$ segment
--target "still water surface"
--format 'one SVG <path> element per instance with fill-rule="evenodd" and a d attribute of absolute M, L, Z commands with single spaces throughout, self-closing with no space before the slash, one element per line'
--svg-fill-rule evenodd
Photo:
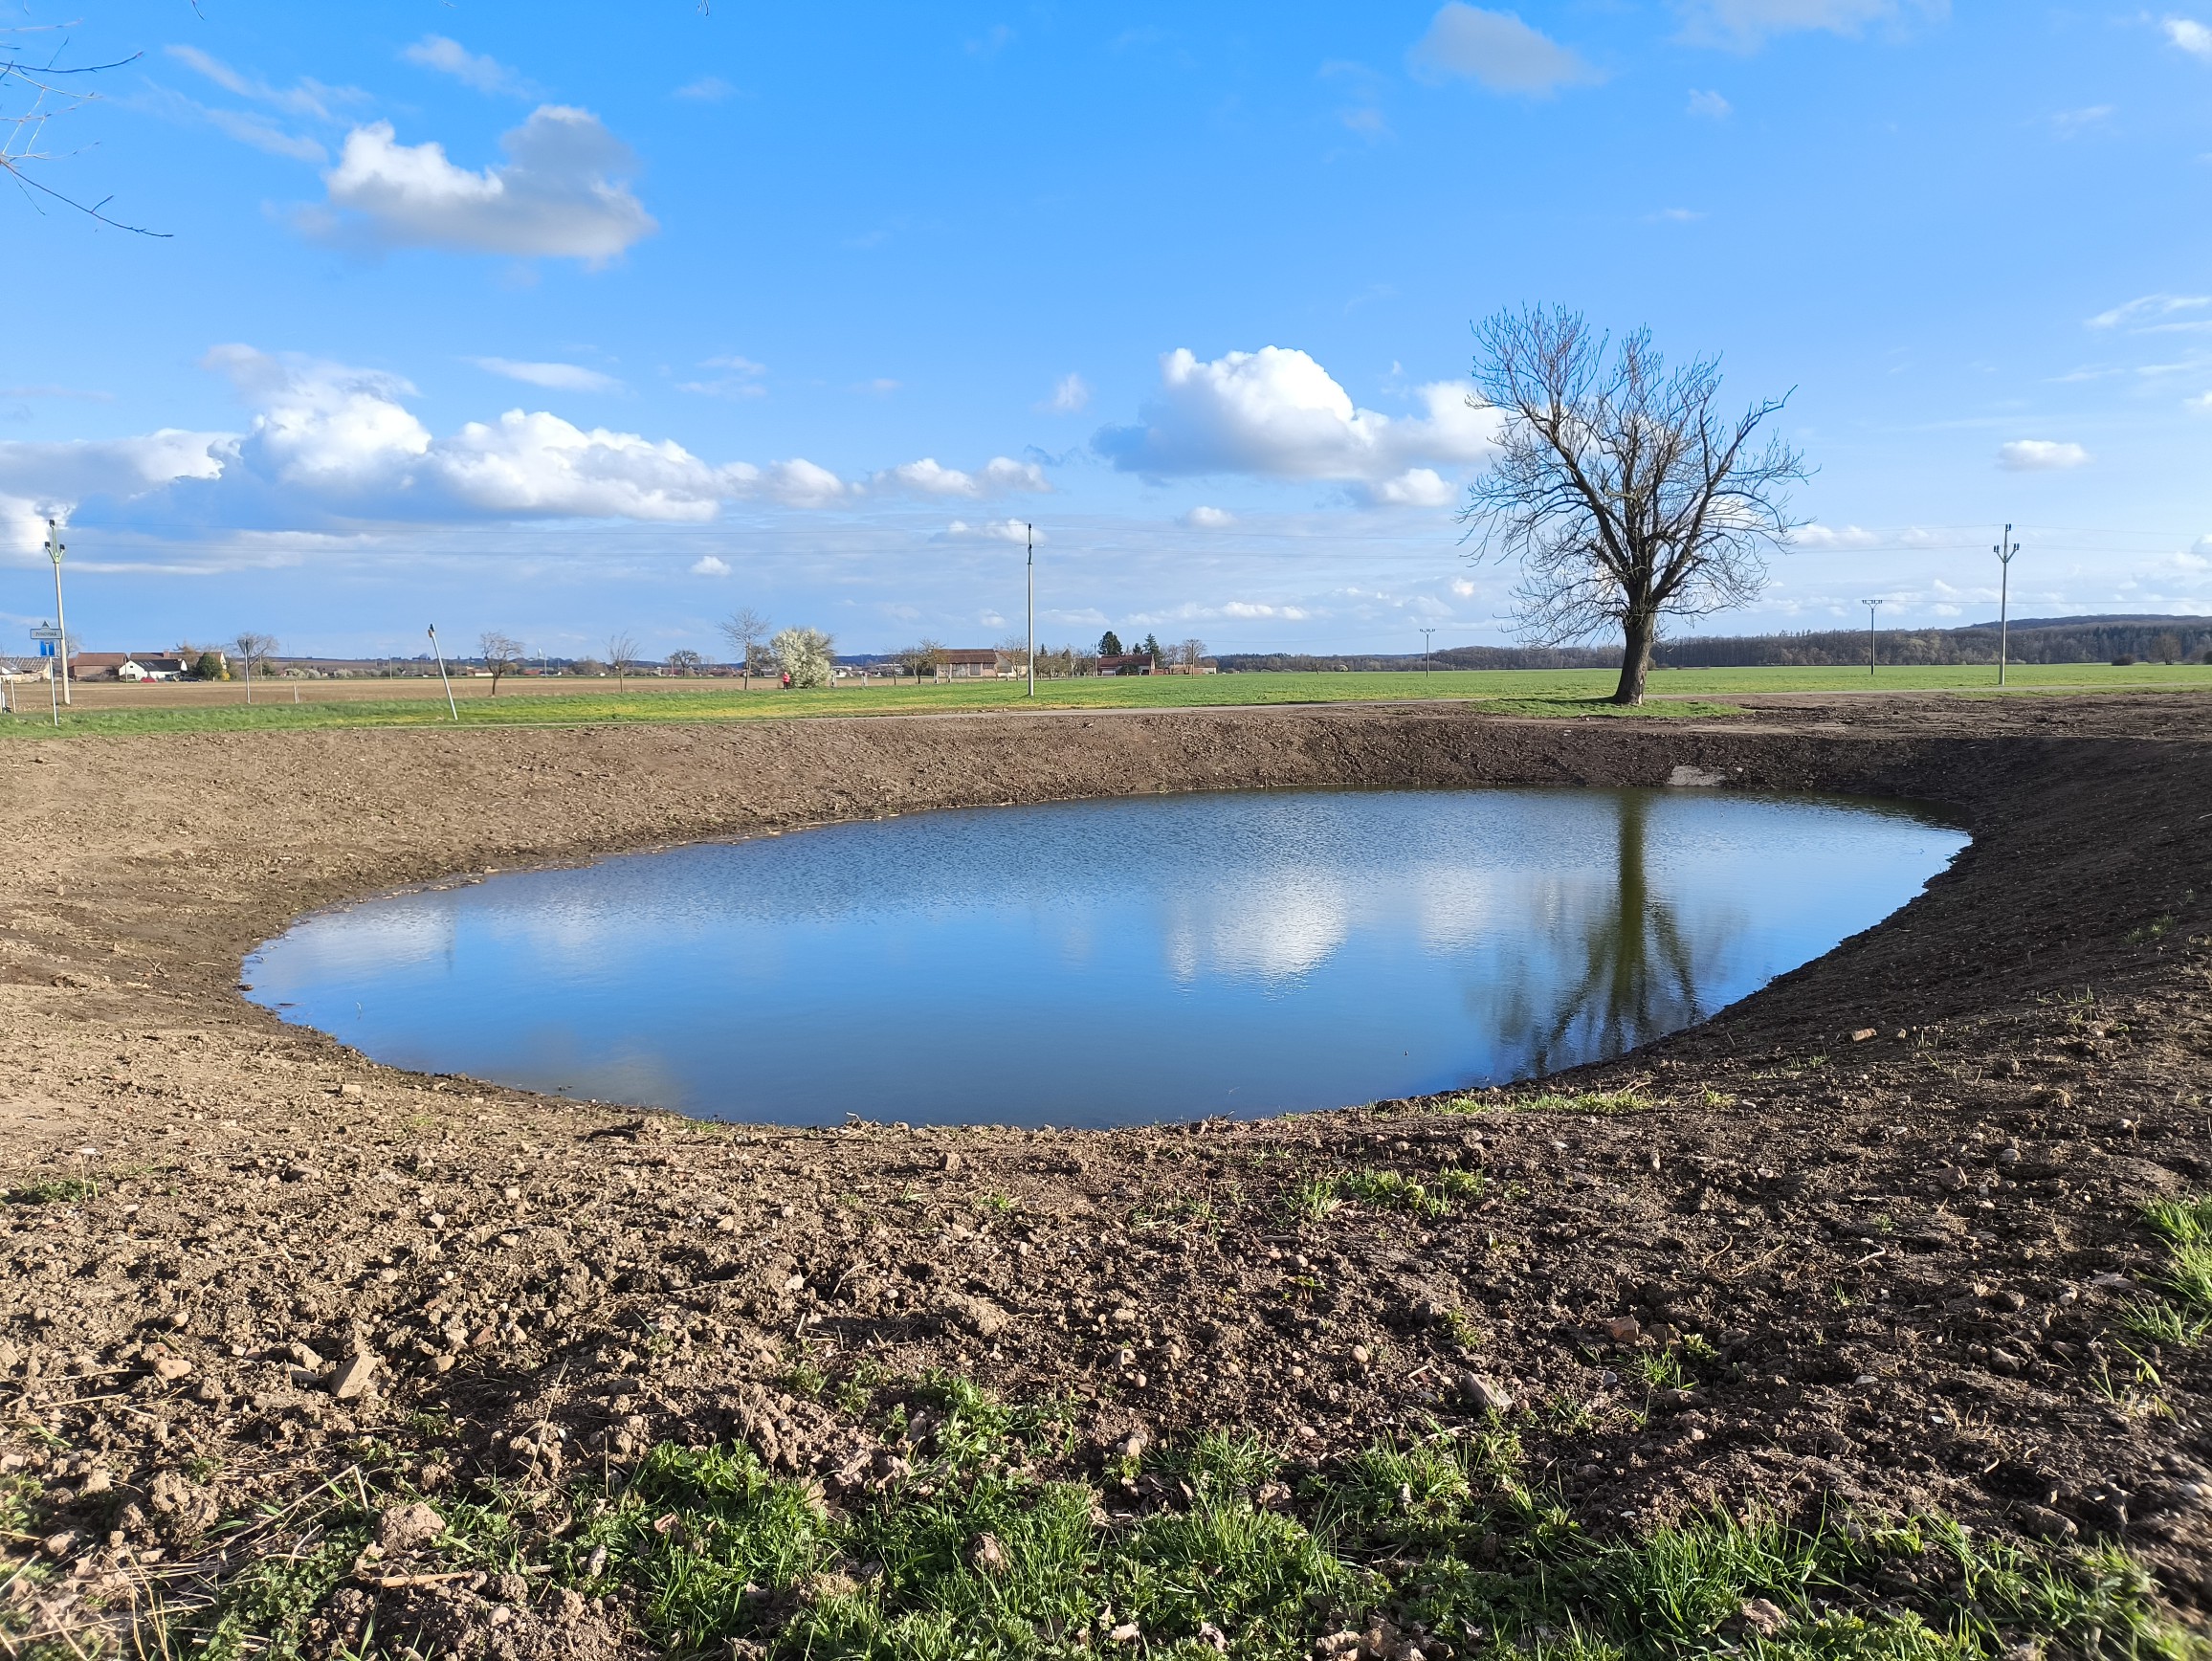
<path fill-rule="evenodd" d="M 838 1123 L 848 1112 L 881 1120 L 1086 1125 L 1322 1107 L 1504 1080 L 1613 1054 L 1708 1015 L 1901 906 L 1966 843 L 1960 832 L 1893 804 L 1703 792 L 1504 788 L 1445 791 L 1233 793 L 938 812 L 645 854 L 387 897 L 305 919 L 247 961 L 252 998 L 393 1065 L 721 1118 Z"/>

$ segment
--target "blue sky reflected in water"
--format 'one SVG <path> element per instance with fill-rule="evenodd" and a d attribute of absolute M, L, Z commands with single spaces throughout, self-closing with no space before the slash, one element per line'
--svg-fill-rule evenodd
<path fill-rule="evenodd" d="M 1496 1081 L 1608 1055 L 1709 1014 L 1905 904 L 1966 842 L 1962 833 L 1890 804 L 1692 792 L 1488 788 L 1480 791 L 1233 793 L 939 812 L 653 853 L 386 897 L 306 919 L 247 962 L 253 998 L 389 1064 L 723 1118 L 837 1123 L 848 1112 L 881 1120 L 1088 1124 L 1324 1107 Z"/>

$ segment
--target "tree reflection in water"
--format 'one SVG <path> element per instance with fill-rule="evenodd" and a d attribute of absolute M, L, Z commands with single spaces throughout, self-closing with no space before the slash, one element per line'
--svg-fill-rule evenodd
<path fill-rule="evenodd" d="M 1670 1030 L 1692 1024 L 1709 1012 L 1697 992 L 1701 978 L 1745 925 L 1741 912 L 1706 912 L 1694 936 L 1686 930 L 1670 899 L 1653 890 L 1648 872 L 1646 839 L 1650 798 L 1640 791 L 1611 793 L 1617 813 L 1617 879 L 1612 894 L 1559 895 L 1550 938 L 1552 963 L 1501 964 L 1495 984 L 1469 990 L 1469 1006 L 1479 1018 L 1489 1004 L 1499 1076 L 1526 1077 L 1566 1066 L 1616 1056 Z"/>

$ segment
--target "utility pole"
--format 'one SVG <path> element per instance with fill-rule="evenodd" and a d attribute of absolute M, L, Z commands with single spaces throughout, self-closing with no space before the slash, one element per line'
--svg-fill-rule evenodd
<path fill-rule="evenodd" d="M 2012 539 L 2013 524 L 2007 522 L 2004 527 L 2001 543 L 1992 548 L 2001 560 L 2001 594 L 2000 653 L 1998 668 L 1998 684 L 2001 688 L 2005 684 L 2008 623 L 2008 587 L 2009 565 L 2021 547 Z"/>
<path fill-rule="evenodd" d="M 1879 598 L 1865 601 L 1869 612 L 1869 677 L 1874 676 L 1878 658 L 1878 631 L 1876 624 L 1876 609 L 1885 602 Z"/>
<path fill-rule="evenodd" d="M 46 550 L 53 564 L 56 600 L 55 625 L 62 632 L 56 648 L 60 679 L 59 688 L 61 703 L 66 706 L 71 703 L 66 619 L 63 609 L 61 571 L 65 546 L 59 539 L 56 520 L 49 518 Z"/>
<path fill-rule="evenodd" d="M 450 681 L 442 656 L 442 649 L 437 641 L 434 625 L 428 628 L 428 634 L 435 654 L 442 683 L 449 700 L 449 709 L 453 721 L 457 724 L 457 707 L 454 702 Z"/>
<path fill-rule="evenodd" d="M 1434 627 L 1424 627 L 1417 630 L 1424 634 L 1424 673 L 1426 676 L 1431 671 L 1430 649 Z"/>
<path fill-rule="evenodd" d="M 1026 523 L 1027 576 L 1028 589 L 1028 697 L 1033 699 L 1036 695 L 1035 658 L 1036 649 L 1036 637 L 1034 618 L 1034 582 L 1033 523 Z"/>

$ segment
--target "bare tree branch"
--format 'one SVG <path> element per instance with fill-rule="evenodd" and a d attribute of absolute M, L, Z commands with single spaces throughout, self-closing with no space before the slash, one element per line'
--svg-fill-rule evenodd
<path fill-rule="evenodd" d="M 37 198 L 45 197 L 112 228 L 150 237 L 165 238 L 172 234 L 120 221 L 104 211 L 112 196 L 89 204 L 45 184 L 29 169 L 79 152 L 57 152 L 39 148 L 48 124 L 79 109 L 100 95 L 64 83 L 62 78 L 99 75 L 136 62 L 143 53 L 106 63 L 70 67 L 58 62 L 68 44 L 64 38 L 45 63 L 29 63 L 13 45 L 0 45 L 0 169 L 25 195 L 34 211 L 44 212 Z"/>
<path fill-rule="evenodd" d="M 1785 546 L 1801 520 L 1792 519 L 1785 487 L 1809 476 L 1803 456 L 1774 432 L 1755 446 L 1759 431 L 1788 400 L 1760 400 L 1733 420 L 1720 413 L 1718 360 L 1700 357 L 1670 372 L 1645 329 L 1613 343 L 1564 308 L 1500 313 L 1478 325 L 1472 407 L 1499 413 L 1501 455 L 1460 514 L 1480 557 L 1511 559 L 1521 566 L 1515 596 L 1520 635 L 1531 644 L 1559 645 L 1619 627 L 1626 650 L 1615 702 L 1642 703 L 1652 641 L 1661 616 L 1700 616 L 1745 604 L 1764 588 L 1766 549 Z"/>

